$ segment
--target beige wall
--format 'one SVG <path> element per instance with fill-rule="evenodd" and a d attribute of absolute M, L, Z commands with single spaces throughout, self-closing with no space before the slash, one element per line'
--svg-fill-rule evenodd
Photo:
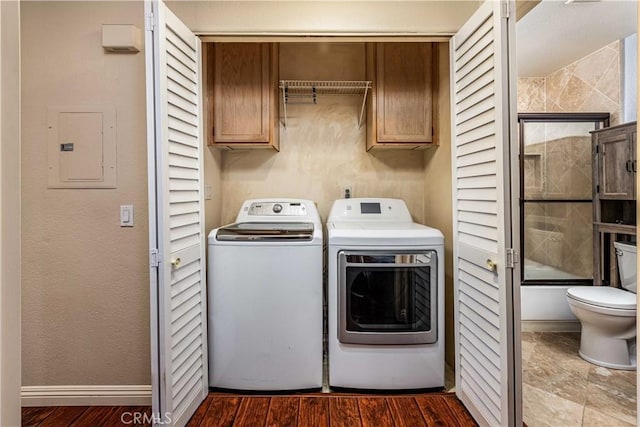
<path fill-rule="evenodd" d="M 620 92 L 621 84 L 620 61 L 620 42 L 616 41 L 577 61 L 551 73 L 546 76 L 518 79 L 518 112 L 611 112 L 611 126 L 620 123 L 622 103 Z"/>
<path fill-rule="evenodd" d="M 288 129 L 281 128 L 280 153 L 258 150 L 239 152 L 224 152 L 222 156 L 222 222 L 233 222 L 243 200 L 256 197 L 283 197 L 306 198 L 316 201 L 322 218 L 326 220 L 332 201 L 343 196 L 343 187 L 351 186 L 354 197 L 383 197 L 400 198 L 405 200 L 415 220 L 424 221 L 423 201 L 425 190 L 423 155 L 408 151 L 373 153 L 365 152 L 366 125 L 358 128 L 357 122 L 362 100 L 357 96 L 320 96 L 318 105 L 287 105 Z M 300 43 L 280 44 L 280 79 L 363 80 L 365 70 L 364 43 L 313 44 Z"/>
<path fill-rule="evenodd" d="M 450 112 L 449 45 L 441 42 L 438 46 L 439 65 L 438 70 L 438 89 L 436 133 L 440 144 L 438 148 L 426 151 L 424 155 L 425 161 L 425 198 L 424 207 L 426 224 L 441 230 L 445 237 L 445 356 L 448 364 L 454 367 L 455 359 L 453 263 L 453 242 L 452 201 L 451 118 Z"/>
<path fill-rule="evenodd" d="M 19 2 L 0 2 L 0 134 L 1 139 L 0 164 L 0 186 L 1 190 L 0 207 L 0 379 L 0 426 L 20 426 L 20 387 L 21 383 L 20 318 L 20 136 L 20 8 Z"/>
<path fill-rule="evenodd" d="M 205 201 L 205 231 L 207 234 L 213 229 L 218 227 L 223 224 L 221 219 L 222 193 L 221 179 L 222 153 L 217 149 L 210 147 L 205 147 L 204 152 L 204 182 L 211 187 L 211 199 Z"/>
<path fill-rule="evenodd" d="M 290 1 L 181 1 L 167 1 L 168 6 L 193 30 L 198 33 L 226 33 L 239 34 L 274 33 L 284 34 L 309 33 L 319 34 L 336 33 L 387 33 L 447 35 L 456 32 L 481 3 L 476 0 L 466 1 Z"/>
<path fill-rule="evenodd" d="M 221 217 L 222 195 L 221 179 L 222 157 L 222 152 L 218 149 L 205 145 L 203 152 L 205 193 L 205 231 L 207 234 L 213 229 L 222 225 Z M 212 129 L 212 124 L 208 121 L 212 119 L 209 107 L 213 103 L 212 94 L 213 90 L 211 89 L 205 93 L 203 107 L 204 112 L 203 117 L 204 124 L 203 129 Z M 207 76 L 214 71 L 207 66 L 208 62 L 207 57 L 209 53 L 204 43 L 202 46 L 203 58 L 202 62 L 203 72 L 202 81 L 210 81 Z M 208 138 L 212 138 L 212 134 L 208 135 L 206 131 L 204 133 L 204 139 L 208 144 Z M 206 199 L 209 194 L 210 198 Z"/>
<path fill-rule="evenodd" d="M 135 54 L 107 54 L 101 48 L 101 24 L 131 24 L 144 30 L 142 2 L 22 2 L 22 181 L 23 237 L 22 281 L 23 385 L 93 385 L 150 384 L 147 173 L 146 166 L 145 62 L 143 52 Z M 48 105 L 80 105 L 111 104 L 117 107 L 117 189 L 47 189 L 47 139 L 46 114 Z M 135 227 L 120 228 L 118 206 L 122 204 L 133 204 L 135 208 Z"/>

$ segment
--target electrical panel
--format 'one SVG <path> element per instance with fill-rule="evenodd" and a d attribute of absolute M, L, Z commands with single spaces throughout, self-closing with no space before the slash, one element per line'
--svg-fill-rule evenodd
<path fill-rule="evenodd" d="M 47 116 L 48 136 L 48 188 L 116 188 L 116 114 L 115 107 L 103 106 L 76 106 L 74 107 L 49 107 Z"/>

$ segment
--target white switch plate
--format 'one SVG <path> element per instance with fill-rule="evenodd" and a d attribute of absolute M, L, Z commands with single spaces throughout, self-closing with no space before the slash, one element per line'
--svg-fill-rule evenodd
<path fill-rule="evenodd" d="M 212 198 L 212 186 L 210 185 L 205 185 L 204 188 L 205 196 L 205 200 L 211 200 Z"/>
<path fill-rule="evenodd" d="M 134 210 L 133 205 L 120 205 L 120 227 L 133 227 L 134 223 Z"/>

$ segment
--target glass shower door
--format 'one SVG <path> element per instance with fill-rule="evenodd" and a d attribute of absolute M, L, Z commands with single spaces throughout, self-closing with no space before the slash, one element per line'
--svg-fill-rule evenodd
<path fill-rule="evenodd" d="M 608 125 L 609 113 L 538 113 L 519 115 L 521 159 L 520 166 L 522 243 L 523 265 L 523 284 L 541 284 L 592 283 L 593 273 L 593 236 L 592 199 L 593 195 L 592 170 L 593 155 L 590 132 Z"/>

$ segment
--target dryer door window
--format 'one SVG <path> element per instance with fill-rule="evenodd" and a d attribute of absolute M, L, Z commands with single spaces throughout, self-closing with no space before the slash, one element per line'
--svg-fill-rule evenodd
<path fill-rule="evenodd" d="M 339 333 L 340 341 L 346 343 L 375 344 L 421 344 L 437 342 L 437 297 L 436 293 L 437 273 L 437 255 L 435 251 L 427 251 L 423 253 L 414 253 L 346 252 L 339 253 L 340 273 L 340 287 L 339 298 L 340 312 Z"/>

